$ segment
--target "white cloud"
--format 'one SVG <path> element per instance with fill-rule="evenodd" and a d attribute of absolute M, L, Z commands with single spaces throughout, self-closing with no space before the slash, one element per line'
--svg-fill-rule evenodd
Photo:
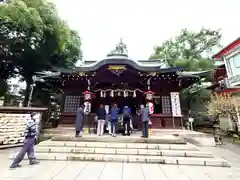
<path fill-rule="evenodd" d="M 147 59 L 153 51 L 153 46 L 162 42 L 175 35 L 183 28 L 188 28 L 192 30 L 197 30 L 204 26 L 204 27 L 216 29 L 221 28 L 223 35 L 222 45 L 225 45 L 236 39 L 239 35 L 240 27 L 238 23 L 239 18 L 238 8 L 240 4 L 238 0 L 223 1 L 215 0 L 204 0 L 200 1 L 184 0 L 170 0 L 166 1 L 158 0 L 123 0 L 119 1 L 113 0 L 54 0 L 59 11 L 60 16 L 69 22 L 70 27 L 78 31 L 82 39 L 82 45 L 84 60 L 96 60 L 103 59 L 109 51 L 113 49 L 121 37 L 128 48 L 129 56 L 135 59 Z"/>

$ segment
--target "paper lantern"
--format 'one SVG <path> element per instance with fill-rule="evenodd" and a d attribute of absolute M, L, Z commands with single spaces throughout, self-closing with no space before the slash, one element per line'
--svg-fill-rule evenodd
<path fill-rule="evenodd" d="M 148 103 L 149 113 L 149 114 L 153 114 L 154 112 L 154 104 L 150 102 Z"/>
<path fill-rule="evenodd" d="M 153 98 L 154 92 L 150 91 L 148 91 L 144 93 L 146 97 L 146 100 L 150 101 L 154 99 Z"/>
<path fill-rule="evenodd" d="M 87 100 L 91 100 L 91 92 L 86 90 L 83 94 L 84 94 L 84 99 Z"/>

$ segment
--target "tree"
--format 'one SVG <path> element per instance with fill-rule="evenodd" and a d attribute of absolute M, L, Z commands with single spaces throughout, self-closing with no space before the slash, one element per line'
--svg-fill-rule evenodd
<path fill-rule="evenodd" d="M 240 106 L 239 102 L 240 99 L 237 99 L 237 97 L 233 97 L 229 94 L 224 93 L 222 94 L 216 94 L 215 92 L 215 94 L 211 96 L 211 99 L 207 105 L 207 109 L 208 115 L 212 116 L 221 117 L 221 116 L 224 117 L 229 116 L 234 124 L 235 124 L 236 132 L 238 132 L 238 128 L 237 124 L 239 115 Z"/>
<path fill-rule="evenodd" d="M 216 48 L 220 47 L 221 34 L 219 30 L 214 30 L 203 28 L 198 32 L 193 32 L 186 29 L 183 29 L 178 36 L 162 43 L 162 45 L 154 47 L 154 53 L 150 57 L 150 59 L 160 59 L 160 61 L 167 63 L 170 67 L 177 66 L 183 67 L 185 71 L 196 71 L 213 70 L 214 64 L 211 58 L 212 53 Z M 201 81 L 193 87 L 188 88 L 183 90 L 181 94 L 182 107 L 186 109 L 190 109 L 193 111 L 200 108 L 196 106 L 202 104 L 210 98 L 211 91 L 201 88 Z M 212 79 L 211 74 L 207 79 L 211 81 Z M 192 92 L 194 87 L 194 94 Z M 204 110 L 203 105 L 201 108 Z"/>
<path fill-rule="evenodd" d="M 59 18 L 54 4 L 46 0 L 13 0 L 6 4 L 0 5 L 0 25 L 5 31 L 1 31 L 1 41 L 3 45 L 2 49 L 4 56 L 0 59 L 11 61 L 18 69 L 20 75 L 22 75 L 27 84 L 24 103 L 25 104 L 27 103 L 30 90 L 30 86 L 33 82 L 32 77 L 36 71 L 51 70 L 52 66 L 63 66 L 65 67 L 72 66 L 80 59 L 81 61 L 82 54 L 80 49 L 81 43 L 80 39 L 76 32 L 72 31 L 64 21 Z"/>
<path fill-rule="evenodd" d="M 179 35 L 172 39 L 165 41 L 161 46 L 157 46 L 154 48 L 154 52 L 150 57 L 150 59 L 159 59 L 166 62 L 170 66 L 182 65 L 186 70 L 202 70 L 211 69 L 213 64 L 210 57 L 212 52 L 217 48 L 220 47 L 220 43 L 221 37 L 220 30 L 214 30 L 202 28 L 199 32 L 193 32 L 186 29 L 182 30 Z"/>

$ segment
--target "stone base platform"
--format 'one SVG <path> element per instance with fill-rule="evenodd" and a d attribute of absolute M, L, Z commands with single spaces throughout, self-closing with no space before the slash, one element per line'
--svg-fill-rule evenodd
<path fill-rule="evenodd" d="M 200 132 L 187 130 L 183 129 L 152 129 L 152 135 L 149 137 L 155 139 L 159 137 L 164 137 L 169 136 L 167 137 L 173 136 L 186 141 L 201 146 L 214 146 L 216 145 L 214 140 L 213 135 L 208 134 Z M 75 129 L 73 125 L 69 126 L 62 126 L 62 125 L 57 128 L 46 129 L 44 130 L 44 134 L 49 137 L 50 136 L 55 137 L 57 137 L 53 139 L 60 140 L 65 140 L 58 137 L 65 135 L 72 136 L 74 136 Z M 142 132 L 138 131 L 134 131 L 131 137 L 134 136 L 140 137 Z M 89 136 L 88 132 L 84 132 L 84 136 Z M 104 141 L 99 138 L 98 140 L 100 141 Z M 65 139 L 70 140 L 70 137 Z M 107 138 L 107 140 L 111 140 Z M 166 143 L 166 141 L 164 142 L 162 143 Z M 118 137 L 121 136 L 120 134 Z M 90 140 L 93 141 L 93 139 Z M 141 142 L 143 141 L 138 141 Z"/>
<path fill-rule="evenodd" d="M 214 158 L 212 154 L 208 152 L 201 152 L 197 146 L 189 144 L 165 144 L 143 143 L 131 143 L 94 142 L 58 141 L 49 140 L 42 142 L 36 146 L 36 155 L 38 159 L 43 160 L 71 161 L 86 161 L 115 162 L 138 163 L 149 163 L 181 165 L 208 166 L 229 167 L 228 162 L 220 158 Z M 15 157 L 17 155 L 13 155 L 11 158 Z"/>
<path fill-rule="evenodd" d="M 165 144 L 186 144 L 186 142 L 184 139 L 184 138 L 179 137 L 175 137 L 171 135 L 159 136 L 152 136 L 146 139 L 139 137 L 142 135 L 138 134 L 137 134 L 129 136 L 122 136 L 120 135 L 116 137 L 112 137 L 108 135 L 100 136 L 94 135 L 96 134 L 90 134 L 92 135 L 85 134 L 81 137 L 74 137 L 74 134 L 68 134 L 66 135 L 53 135 L 52 138 L 53 141 L 67 141 L 86 142 L 109 142 L 128 143 L 146 143 Z"/>
<path fill-rule="evenodd" d="M 216 144 L 214 138 L 212 134 L 208 134 L 196 131 L 194 131 L 183 129 L 153 129 L 152 132 L 153 135 L 156 136 L 172 135 L 183 138 L 184 139 L 188 142 L 201 146 L 216 146 Z"/>

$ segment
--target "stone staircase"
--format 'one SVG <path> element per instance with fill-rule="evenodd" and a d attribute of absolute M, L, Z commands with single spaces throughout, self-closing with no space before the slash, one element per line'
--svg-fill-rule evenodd
<path fill-rule="evenodd" d="M 35 149 L 37 158 L 41 160 L 71 161 L 88 161 L 111 162 L 116 162 L 139 163 L 154 163 L 163 164 L 184 165 L 207 166 L 229 167 L 228 162 L 222 159 L 213 157 L 212 153 L 206 152 L 201 152 L 197 146 L 190 144 L 166 144 L 146 143 L 116 142 L 99 142 L 65 141 L 59 141 L 47 140 L 37 145 Z"/>

